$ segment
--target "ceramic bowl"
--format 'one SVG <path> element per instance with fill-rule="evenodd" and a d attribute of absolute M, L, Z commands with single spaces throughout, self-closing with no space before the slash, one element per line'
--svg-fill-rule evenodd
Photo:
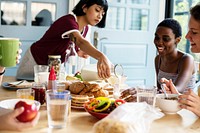
<path fill-rule="evenodd" d="M 0 107 L 5 109 L 9 109 L 13 110 L 15 106 L 16 103 L 20 101 L 24 101 L 28 103 L 35 103 L 35 104 L 37 108 L 37 110 L 39 110 L 41 105 L 40 102 L 36 101 L 37 100 L 23 99 L 10 99 L 6 100 L 0 101 Z"/>
<path fill-rule="evenodd" d="M 163 113 L 168 114 L 175 114 L 179 111 L 181 110 L 180 105 L 178 101 L 178 94 L 168 94 L 168 99 L 167 97 L 166 99 L 164 94 L 157 94 L 156 99 L 156 105 L 160 108 Z"/>

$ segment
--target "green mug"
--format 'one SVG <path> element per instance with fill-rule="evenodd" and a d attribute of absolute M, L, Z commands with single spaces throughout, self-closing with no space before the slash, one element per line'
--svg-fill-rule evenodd
<path fill-rule="evenodd" d="M 17 57 L 17 53 L 19 49 L 19 44 L 20 42 L 18 38 L 0 38 L 0 66 L 7 67 L 11 67 L 16 66 Z"/>

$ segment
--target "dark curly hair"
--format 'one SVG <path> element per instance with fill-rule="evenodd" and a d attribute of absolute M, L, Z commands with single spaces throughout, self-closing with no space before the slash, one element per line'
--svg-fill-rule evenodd
<path fill-rule="evenodd" d="M 159 23 L 157 27 L 164 26 L 162 27 L 166 27 L 172 29 L 173 33 L 175 34 L 175 38 L 183 36 L 182 35 L 182 29 L 180 23 L 174 19 L 170 18 L 167 18 L 165 19 L 161 22 Z"/>
<path fill-rule="evenodd" d="M 104 14 L 102 19 L 96 26 L 100 28 L 104 28 L 106 24 L 106 18 L 107 14 L 108 6 L 107 0 L 80 0 L 77 5 L 76 5 L 72 11 L 76 16 L 82 16 L 86 14 L 83 12 L 83 7 L 85 4 L 85 7 L 89 8 L 91 6 L 95 4 L 102 6 L 104 10 L 105 14 Z"/>
<path fill-rule="evenodd" d="M 195 7 L 190 8 L 190 12 L 191 16 L 193 16 L 195 20 L 200 21 L 200 1 L 199 3 L 194 6 Z"/>

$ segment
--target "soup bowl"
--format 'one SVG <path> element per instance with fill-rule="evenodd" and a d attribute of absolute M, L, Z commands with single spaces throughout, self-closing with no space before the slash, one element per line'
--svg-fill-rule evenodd
<path fill-rule="evenodd" d="M 160 109 L 163 113 L 168 114 L 175 114 L 179 111 L 181 110 L 180 105 L 178 101 L 178 94 L 168 94 L 168 99 L 167 97 L 166 99 L 164 94 L 157 94 L 156 97 L 156 104 Z"/>

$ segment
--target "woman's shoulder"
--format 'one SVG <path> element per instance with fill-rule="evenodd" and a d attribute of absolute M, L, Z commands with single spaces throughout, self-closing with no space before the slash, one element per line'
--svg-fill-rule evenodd
<path fill-rule="evenodd" d="M 63 26 L 67 26 L 65 25 L 69 26 L 73 26 L 78 27 L 78 25 L 76 21 L 76 17 L 75 19 L 74 15 L 70 14 L 66 14 L 68 15 L 65 15 L 56 20 L 53 24 L 55 26 L 59 26 L 57 25 Z"/>
<path fill-rule="evenodd" d="M 180 51 L 179 50 L 179 54 L 181 55 L 181 60 L 194 60 L 194 58 L 191 54 Z"/>
<path fill-rule="evenodd" d="M 155 62 L 158 62 L 160 60 L 160 56 L 158 55 L 156 55 L 155 59 L 154 57 Z"/>
<path fill-rule="evenodd" d="M 179 60 L 179 66 L 185 66 L 183 65 L 189 66 L 187 65 L 191 66 L 194 66 L 194 57 L 191 55 L 187 53 L 183 53 Z"/>
<path fill-rule="evenodd" d="M 58 20 L 65 19 L 69 19 L 76 20 L 76 17 L 72 14 L 68 14 L 66 15 L 65 15 L 59 18 Z"/>

